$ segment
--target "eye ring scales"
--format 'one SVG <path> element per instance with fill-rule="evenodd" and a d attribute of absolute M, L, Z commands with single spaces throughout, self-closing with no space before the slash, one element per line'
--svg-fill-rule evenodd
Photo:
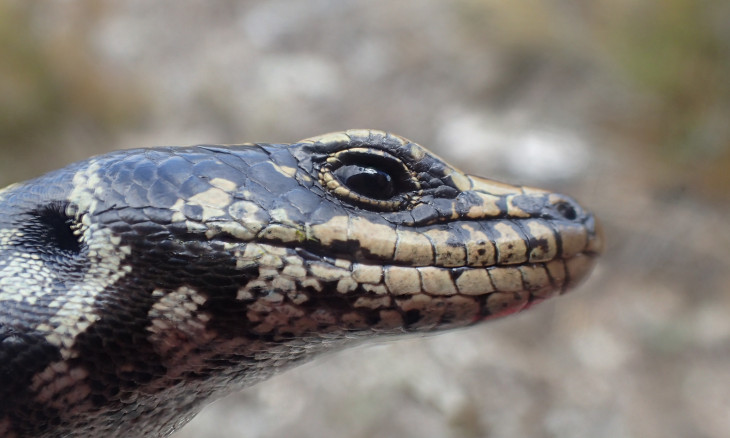
<path fill-rule="evenodd" d="M 400 159 L 384 151 L 372 148 L 357 147 L 335 152 L 326 159 L 320 170 L 320 182 L 324 188 L 342 200 L 356 205 L 363 208 L 378 211 L 393 211 L 414 205 L 421 192 L 421 186 L 414 172 Z"/>

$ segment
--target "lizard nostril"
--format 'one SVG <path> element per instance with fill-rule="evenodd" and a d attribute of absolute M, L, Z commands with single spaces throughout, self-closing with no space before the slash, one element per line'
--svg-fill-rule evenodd
<path fill-rule="evenodd" d="M 566 201 L 561 201 L 555 205 L 555 208 L 558 213 L 566 219 L 571 221 L 576 219 L 578 215 L 574 206 L 570 203 Z"/>
<path fill-rule="evenodd" d="M 582 221 L 586 218 L 586 213 L 576 201 L 564 195 L 556 194 L 552 194 L 549 198 L 548 214 L 551 218 L 559 220 L 576 221 Z"/>

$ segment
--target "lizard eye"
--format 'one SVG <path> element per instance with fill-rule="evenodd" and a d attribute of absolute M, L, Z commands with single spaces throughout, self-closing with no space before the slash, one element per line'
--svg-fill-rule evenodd
<path fill-rule="evenodd" d="M 386 200 L 391 198 L 395 191 L 393 177 L 386 171 L 373 167 L 368 167 L 360 165 L 347 165 L 339 168 L 333 172 L 336 178 L 352 191 L 360 195 L 378 200 Z"/>
<path fill-rule="evenodd" d="M 409 203 L 420 192 L 420 185 L 412 173 L 401 160 L 380 150 L 367 148 L 354 148 L 335 153 L 328 158 L 322 168 L 320 174 L 321 181 L 325 187 L 338 197 L 344 200 L 352 202 L 361 207 L 381 211 L 393 211 Z"/>

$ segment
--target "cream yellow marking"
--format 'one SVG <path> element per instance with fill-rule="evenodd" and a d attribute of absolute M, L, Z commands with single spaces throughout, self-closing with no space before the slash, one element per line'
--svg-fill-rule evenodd
<path fill-rule="evenodd" d="M 407 267 L 390 266 L 385 269 L 385 284 L 392 295 L 409 295 L 416 294 L 421 292 L 421 282 L 419 274 L 416 269 Z"/>
<path fill-rule="evenodd" d="M 459 293 L 466 295 L 481 295 L 496 290 L 492 284 L 486 269 L 470 269 L 462 272 L 457 279 L 456 283 Z"/>
<path fill-rule="evenodd" d="M 91 388 L 85 381 L 88 376 L 88 371 L 83 368 L 78 367 L 70 368 L 67 362 L 56 362 L 50 364 L 41 372 L 32 377 L 31 388 L 36 394 L 35 401 L 59 410 L 69 410 L 84 408 L 90 406 L 90 402 L 79 404 L 86 399 L 91 392 Z"/>
<path fill-rule="evenodd" d="M 195 221 L 187 220 L 184 222 L 188 230 L 188 231 L 193 232 L 201 233 L 206 232 L 209 230 L 208 226 L 202 223 Z"/>
<path fill-rule="evenodd" d="M 353 217 L 349 228 L 348 239 L 360 242 L 362 248 L 366 248 L 372 255 L 390 259 L 394 256 L 395 244 L 397 237 L 396 233 L 392 226 L 372 223 L 366 219 L 359 217 Z"/>
<path fill-rule="evenodd" d="M 250 281 L 245 286 L 238 289 L 236 299 L 239 300 L 248 300 L 253 299 L 254 296 L 249 287 L 248 286 L 254 281 Z M 260 282 L 264 284 L 266 283 L 264 282 Z"/>
<path fill-rule="evenodd" d="M 526 218 L 530 217 L 530 214 L 514 204 L 516 197 L 521 195 L 510 195 L 506 197 L 507 213 L 509 217 L 518 218 Z"/>
<path fill-rule="evenodd" d="M 17 253 L 13 253 L 9 260 L 3 260 L 0 264 L 0 302 L 7 301 L 26 302 L 31 305 L 34 305 L 38 299 L 43 297 L 51 292 L 51 286 L 55 277 L 54 271 L 48 267 L 42 261 L 32 258 L 29 254 Z"/>
<path fill-rule="evenodd" d="M 348 276 L 343 278 L 339 280 L 337 284 L 336 289 L 338 293 L 345 294 L 354 291 L 358 287 L 358 283 L 355 280 Z"/>
<path fill-rule="evenodd" d="M 305 293 L 298 292 L 300 291 L 296 290 L 293 290 L 295 291 L 290 291 L 287 293 L 287 297 L 293 304 L 298 305 L 302 304 L 310 299 L 309 298 Z"/>
<path fill-rule="evenodd" d="M 553 230 L 545 224 L 545 222 L 538 220 L 530 220 L 526 222 L 529 233 L 527 237 L 539 242 L 543 242 L 545 243 L 531 249 L 529 256 L 529 262 L 532 263 L 549 261 L 556 257 L 557 253 L 557 244 Z"/>
<path fill-rule="evenodd" d="M 431 242 L 427 237 L 420 233 L 399 229 L 397 232 L 397 240 L 395 249 L 394 260 L 397 262 L 408 263 L 415 266 L 426 266 L 434 263 L 434 251 Z"/>
<path fill-rule="evenodd" d="M 322 292 L 323 288 L 321 281 L 317 279 L 313 278 L 307 278 L 301 282 L 301 287 L 304 288 L 311 288 L 318 292 Z"/>
<path fill-rule="evenodd" d="M 218 188 L 227 192 L 233 192 L 237 187 L 236 183 L 227 179 L 221 178 L 212 178 L 209 183 L 214 187 Z"/>
<path fill-rule="evenodd" d="M 423 316 L 427 314 L 429 309 L 430 309 L 429 305 L 433 302 L 433 298 L 431 296 L 423 294 L 418 294 L 416 295 L 411 295 L 406 299 L 402 300 L 398 299 L 396 302 L 399 308 L 406 312 L 410 310 L 419 310 Z"/>
<path fill-rule="evenodd" d="M 462 191 L 467 191 L 473 189 L 473 184 L 471 179 L 462 173 L 454 170 L 453 172 L 448 175 L 458 190 Z"/>
<path fill-rule="evenodd" d="M 361 287 L 367 292 L 369 292 L 378 295 L 383 295 L 388 294 L 389 291 L 385 285 L 381 284 L 373 285 L 375 284 L 365 284 Z"/>
<path fill-rule="evenodd" d="M 273 163 L 272 164 L 273 168 L 278 172 L 287 177 L 291 178 L 295 176 L 297 172 L 296 168 L 288 166 L 283 166 Z"/>
<path fill-rule="evenodd" d="M 414 160 L 419 161 L 423 159 L 427 154 L 427 152 L 423 148 L 418 145 L 414 143 L 410 143 L 406 146 L 408 146 L 408 153 Z M 404 144 L 407 140 L 401 138 Z"/>
<path fill-rule="evenodd" d="M 479 192 L 482 192 L 498 196 L 523 193 L 520 187 L 491 180 L 474 176 L 469 176 L 473 186 L 472 190 Z"/>
<path fill-rule="evenodd" d="M 13 238 L 17 238 L 22 237 L 23 234 L 17 229 L 0 229 L 0 246 L 10 246 Z"/>
<path fill-rule="evenodd" d="M 300 257 L 296 256 L 286 255 L 284 258 L 286 264 L 289 265 L 303 266 L 303 261 Z"/>
<path fill-rule="evenodd" d="M 269 216 L 256 204 L 246 200 L 233 202 L 228 208 L 228 214 L 238 222 L 243 229 L 233 222 L 221 228 L 233 236 L 242 240 L 247 241 L 253 240 L 256 236 L 267 224 L 260 218 Z"/>
<path fill-rule="evenodd" d="M 209 225 L 210 227 L 206 233 L 206 237 L 211 239 L 221 233 L 225 233 L 233 237 L 242 241 L 249 241 L 254 239 L 257 231 L 253 232 L 236 222 L 229 221 L 218 223 L 213 223 Z"/>
<path fill-rule="evenodd" d="M 545 268 L 540 265 L 527 265 L 519 267 L 522 274 L 523 281 L 526 289 L 531 291 L 551 285 L 549 276 Z"/>
<path fill-rule="evenodd" d="M 262 245 L 261 245 L 251 243 L 246 245 L 243 251 L 237 249 L 234 253 L 236 260 L 236 268 L 241 269 L 257 267 L 258 265 L 258 261 L 266 252 Z"/>
<path fill-rule="evenodd" d="M 352 267 L 352 262 L 348 260 L 344 259 L 335 259 L 334 262 L 334 266 L 340 268 L 348 270 Z"/>
<path fill-rule="evenodd" d="M 466 242 L 466 264 L 469 266 L 493 266 L 496 262 L 496 248 L 490 237 L 481 230 L 468 223 L 461 225 L 469 234 L 468 240 Z"/>
<path fill-rule="evenodd" d="M 295 279 L 304 279 L 307 275 L 307 271 L 300 265 L 287 264 L 282 271 L 282 275 L 288 276 Z M 289 258 L 287 258 L 287 263 L 289 263 Z"/>
<path fill-rule="evenodd" d="M 266 251 L 264 252 L 282 257 L 289 255 L 288 248 L 275 245 L 261 244 L 258 245 Z"/>
<path fill-rule="evenodd" d="M 336 216 L 324 223 L 313 225 L 307 230 L 307 234 L 308 238 L 313 238 L 319 241 L 323 246 L 328 247 L 335 241 L 346 242 L 348 238 L 349 220 L 348 216 L 344 215 L 340 216 Z"/>
<path fill-rule="evenodd" d="M 259 266 L 259 278 L 262 279 L 270 281 L 279 276 L 279 271 L 275 268 L 271 268 L 263 266 Z"/>
<path fill-rule="evenodd" d="M 279 208 L 273 209 L 269 212 L 271 218 L 271 222 L 280 224 L 288 226 L 294 228 L 301 228 L 300 224 L 292 220 L 289 216 L 289 212 L 284 208 Z"/>
<path fill-rule="evenodd" d="M 271 224 L 267 226 L 258 234 L 261 239 L 286 242 L 300 242 L 305 240 L 305 233 L 299 228 L 295 228 L 288 226 L 277 224 Z"/>
<path fill-rule="evenodd" d="M 205 326 L 211 315 L 197 311 L 207 301 L 206 297 L 190 287 L 184 286 L 172 291 L 167 291 L 156 289 L 151 296 L 159 298 L 148 313 L 149 324 L 146 329 L 150 334 L 150 340 L 160 354 L 168 360 L 170 353 L 176 353 L 181 350 L 189 351 L 188 344 L 200 345 L 199 336 L 205 336 Z M 214 337 L 209 333 L 208 337 Z"/>
<path fill-rule="evenodd" d="M 455 235 L 451 232 L 438 229 L 431 229 L 424 233 L 430 240 L 435 250 L 435 263 L 437 266 L 454 267 L 464 266 L 467 260 L 466 249 L 460 239 L 454 239 Z M 448 242 L 451 241 L 457 241 L 457 245 L 453 245 Z"/>
<path fill-rule="evenodd" d="M 176 223 L 179 222 L 184 222 L 186 219 L 186 217 L 182 211 L 185 205 L 185 201 L 179 197 L 174 204 L 169 208 L 173 213 L 171 220 Z"/>
<path fill-rule="evenodd" d="M 275 290 L 283 291 L 285 292 L 292 291 L 296 290 L 296 286 L 295 282 L 291 279 L 283 276 L 276 276 L 271 282 L 271 287 Z"/>
<path fill-rule="evenodd" d="M 377 136 L 381 136 L 385 137 L 389 134 L 382 132 L 374 130 L 360 129 L 350 129 L 345 132 L 350 139 L 366 139 L 374 135 Z"/>
<path fill-rule="evenodd" d="M 88 166 L 84 169 L 77 171 L 72 180 L 73 188 L 67 199 L 71 202 L 67 210 L 68 215 L 74 216 L 78 219 L 81 213 L 88 213 L 93 214 L 97 208 L 98 202 L 95 196 L 95 188 L 100 191 L 103 190 L 99 173 L 101 166 L 96 160 L 90 160 Z"/>
<path fill-rule="evenodd" d="M 280 256 L 269 253 L 265 253 L 259 260 L 259 265 L 264 267 L 277 269 L 283 267 L 283 261 Z"/>
<path fill-rule="evenodd" d="M 203 209 L 202 218 L 203 222 L 206 222 L 213 218 L 218 217 L 225 216 L 225 209 L 231 204 L 232 198 L 231 194 L 226 191 L 216 187 L 212 187 L 209 189 L 190 197 L 187 204 L 199 206 Z"/>
<path fill-rule="evenodd" d="M 516 267 L 502 267 L 491 269 L 488 271 L 493 284 L 496 290 L 502 292 L 511 292 L 524 290 L 524 287 L 520 270 Z"/>
<path fill-rule="evenodd" d="M 252 299 L 260 293 L 259 291 L 265 291 L 270 290 L 270 282 L 262 280 L 252 280 L 247 283 L 244 287 L 238 289 L 237 294 L 237 299 L 242 300 Z"/>
<path fill-rule="evenodd" d="M 280 293 L 274 292 L 270 292 L 266 294 L 265 294 L 260 297 L 258 303 L 267 302 L 274 304 L 279 304 L 283 302 L 284 301 L 284 297 L 285 296 Z"/>
<path fill-rule="evenodd" d="M 310 270 L 313 276 L 323 281 L 335 281 L 349 275 L 349 272 L 343 269 L 335 268 L 330 265 L 326 265 L 321 263 L 314 263 L 310 266 Z"/>
<path fill-rule="evenodd" d="M 348 188 L 339 185 L 334 188 L 334 193 L 342 197 L 352 193 Z M 333 181 L 335 184 L 339 184 L 339 182 Z M 355 195 L 356 198 L 360 198 L 359 196 Z"/>
<path fill-rule="evenodd" d="M 383 268 L 378 265 L 368 265 L 357 263 L 353 264 L 352 275 L 353 279 L 360 283 L 378 284 L 382 281 L 383 275 Z"/>
<path fill-rule="evenodd" d="M 490 194 L 481 192 L 474 192 L 483 202 L 479 205 L 475 205 L 470 208 L 467 213 L 467 217 L 473 219 L 477 219 L 493 217 L 499 216 L 502 212 L 497 203 L 503 198 Z"/>
<path fill-rule="evenodd" d="M 95 260 L 83 279 L 68 290 L 65 296 L 50 302 L 48 308 L 57 308 L 53 317 L 49 318 L 49 325 L 55 328 L 52 332 L 46 335 L 46 341 L 60 348 L 63 359 L 77 356 L 78 352 L 72 350 L 73 342 L 79 334 L 85 331 L 88 326 L 100 318 L 93 310 L 96 302 L 96 296 L 106 288 L 131 271 L 130 266 L 119 266 L 117 260 L 113 261 L 114 254 L 105 260 L 110 266 L 105 266 L 101 260 Z"/>
<path fill-rule="evenodd" d="M 234 218 L 241 221 L 245 220 L 247 218 L 253 217 L 263 212 L 260 206 L 250 201 L 243 200 L 232 203 L 229 207 L 228 210 L 229 215 Z M 254 224 L 260 224 L 260 222 L 254 222 Z"/>
<path fill-rule="evenodd" d="M 98 162 L 92 160 L 87 168 L 78 171 L 73 178 L 74 187 L 68 197 L 69 205 L 66 212 L 81 220 L 83 225 L 78 231 L 80 240 L 87 244 L 87 256 L 90 262 L 90 267 L 85 273 L 83 279 L 69 287 L 63 297 L 57 298 L 50 302 L 48 307 L 54 310 L 54 315 L 45 323 L 54 330 L 45 332 L 46 341 L 59 348 L 63 359 L 74 357 L 78 354 L 73 348 L 75 339 L 100 317 L 94 311 L 97 296 L 132 270 L 130 266 L 122 265 L 122 261 L 131 253 L 131 247 L 113 245 L 118 236 L 113 235 L 109 229 L 90 224 L 88 219 L 94 212 L 98 205 L 96 199 L 104 190 L 99 173 L 100 166 Z"/>
<path fill-rule="evenodd" d="M 453 295 L 457 293 L 457 291 L 450 274 L 449 270 L 436 267 L 422 267 L 417 268 L 420 274 L 423 291 L 435 295 Z"/>
<path fill-rule="evenodd" d="M 502 265 L 507 264 L 520 264 L 527 261 L 527 248 L 521 234 L 514 228 L 506 222 L 499 222 L 492 227 L 499 235 L 495 240 L 495 244 L 497 248 L 498 264 Z"/>

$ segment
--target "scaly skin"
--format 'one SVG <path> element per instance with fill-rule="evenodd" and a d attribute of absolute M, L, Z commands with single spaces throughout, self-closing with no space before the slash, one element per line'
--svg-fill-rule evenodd
<path fill-rule="evenodd" d="M 351 130 L 284 145 L 267 144 L 126 150 L 96 157 L 0 191 L 0 437 L 166 436 L 184 424 L 211 399 L 256 382 L 314 355 L 359 339 L 460 327 L 518 311 L 572 287 L 588 273 L 603 244 L 593 216 L 565 196 L 465 175 L 413 142 L 379 131 Z"/>

